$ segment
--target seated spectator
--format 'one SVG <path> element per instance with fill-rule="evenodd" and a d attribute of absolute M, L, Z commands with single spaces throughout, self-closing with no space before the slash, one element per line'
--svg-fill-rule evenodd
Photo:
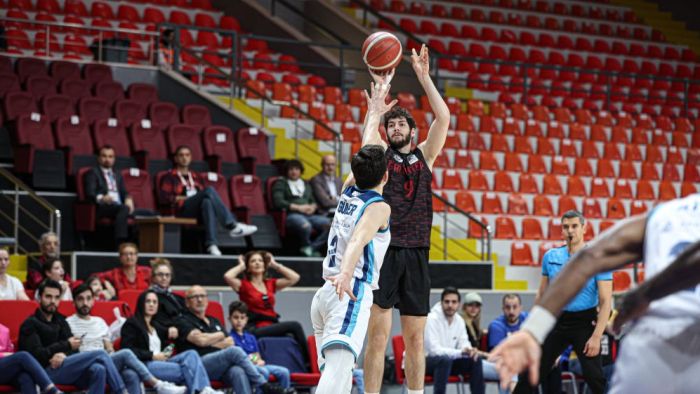
<path fill-rule="evenodd" d="M 171 171 L 162 178 L 160 186 L 160 200 L 171 204 L 176 210 L 176 215 L 184 217 L 197 218 L 199 223 L 203 224 L 205 231 L 205 246 L 209 254 L 220 256 L 221 252 L 218 247 L 217 232 L 217 223 L 229 230 L 229 235 L 233 238 L 247 236 L 256 232 L 258 227 L 235 221 L 235 217 L 223 203 L 216 190 L 211 187 L 204 187 L 198 174 L 194 171 L 190 171 L 189 166 L 192 160 L 190 147 L 180 146 L 176 149 L 174 158 L 175 166 Z"/>
<path fill-rule="evenodd" d="M 505 294 L 502 300 L 502 304 L 503 314 L 489 324 L 488 333 L 488 347 L 489 351 L 495 347 L 509 335 L 519 330 L 522 323 L 527 316 L 527 312 L 522 311 L 521 299 L 519 295 L 515 294 Z"/>
<path fill-rule="evenodd" d="M 112 146 L 106 145 L 99 148 L 98 157 L 98 165 L 90 170 L 84 178 L 84 188 L 86 197 L 88 201 L 96 203 L 96 212 L 97 218 L 108 218 L 114 220 L 114 238 L 117 244 L 125 241 L 128 237 L 128 216 L 134 212 L 134 204 L 126 189 L 122 176 L 114 167 L 115 161 L 115 151 Z"/>
<path fill-rule="evenodd" d="M 66 274 L 64 269 L 63 262 L 57 259 L 58 260 L 48 261 L 43 265 L 43 274 L 45 279 L 50 279 L 59 283 L 62 289 L 61 300 L 66 301 L 72 301 L 71 287 L 74 284 Z M 41 298 L 37 291 L 35 297 L 37 301 Z"/>
<path fill-rule="evenodd" d="M 171 263 L 166 259 L 156 259 L 151 262 L 152 266 L 152 285 L 150 289 L 154 291 L 158 298 L 159 306 L 158 311 L 152 320 L 152 324 L 160 330 L 167 331 L 169 339 L 173 340 L 178 337 L 177 322 L 179 318 L 186 310 L 186 304 L 183 297 L 172 292 L 170 287 L 173 277 L 173 272 Z"/>
<path fill-rule="evenodd" d="M 119 247 L 119 258 L 121 266 L 97 275 L 104 281 L 106 289 L 112 294 L 118 295 L 119 291 L 127 289 L 132 290 L 144 290 L 148 288 L 151 275 L 151 268 L 137 265 L 138 261 L 138 247 L 132 243 L 122 243 Z"/>
<path fill-rule="evenodd" d="M 0 300 L 29 300 L 29 298 L 25 292 L 24 287 L 21 281 L 7 273 L 10 261 L 9 253 L 7 249 L 0 249 Z"/>
<path fill-rule="evenodd" d="M 237 394 L 252 394 L 251 387 L 260 389 L 264 393 L 284 393 L 279 386 L 270 383 L 260 374 L 242 349 L 234 346 L 234 341 L 226 334 L 224 322 L 220 322 L 216 317 L 206 315 L 208 300 L 206 291 L 203 287 L 195 285 L 186 291 L 187 310 L 179 320 L 178 330 L 180 334 L 178 345 L 178 349 L 191 349 L 197 352 L 201 356 L 203 364 L 210 378 L 223 381 L 226 385 L 232 387 Z"/>
<path fill-rule="evenodd" d="M 139 296 L 136 311 L 124 324 L 121 331 L 121 346 L 130 349 L 140 360 L 144 362 L 152 375 L 159 379 L 171 381 L 177 384 L 185 383 L 190 393 L 197 392 L 204 394 L 224 394 L 211 388 L 209 377 L 198 354 L 193 350 L 181 352 L 171 357 L 174 347 L 170 345 L 166 346 L 167 338 L 167 332 L 159 330 L 151 323 L 158 310 L 158 298 L 154 291 L 146 290 Z"/>
<path fill-rule="evenodd" d="M 309 180 L 313 190 L 313 195 L 318 205 L 319 213 L 333 213 L 338 204 L 338 198 L 341 192 L 343 182 L 336 174 L 336 159 L 334 155 L 324 155 L 321 161 L 322 171 Z"/>
<path fill-rule="evenodd" d="M 484 333 L 480 327 L 481 309 L 482 299 L 478 293 L 474 292 L 470 292 L 465 295 L 461 315 L 465 322 L 469 340 L 473 348 L 479 348 L 481 345 L 481 339 Z"/>
<path fill-rule="evenodd" d="M 60 241 L 55 232 L 47 232 L 42 234 L 39 240 L 39 249 L 41 254 L 37 259 L 30 258 L 28 262 L 28 269 L 27 278 L 25 284 L 25 289 L 35 290 L 44 278 L 43 273 L 43 265 L 46 261 L 60 259 Z"/>
<path fill-rule="evenodd" d="M 282 387 L 286 389 L 291 388 L 290 375 L 290 370 L 282 366 L 268 364 L 262 359 L 256 338 L 252 334 L 245 332 L 245 328 L 248 322 L 248 309 L 245 303 L 238 301 L 233 301 L 229 306 L 229 317 L 232 328 L 230 334 L 236 346 L 245 351 L 250 360 L 256 367 L 259 373 L 262 374 L 265 380 L 269 380 L 270 375 L 274 376 Z"/>
<path fill-rule="evenodd" d="M 63 288 L 57 281 L 47 279 L 38 286 L 37 293 L 39 297 L 39 308 L 21 324 L 19 336 L 19 349 L 30 353 L 45 369 L 51 381 L 57 384 L 73 385 L 87 389 L 88 394 L 98 394 L 104 393 L 105 385 L 109 384 L 112 392 L 128 394 L 124 384 L 110 357 L 103 351 L 97 351 L 82 353 L 76 353 L 81 344 L 81 339 L 73 335 L 64 317 L 57 310 Z"/>
<path fill-rule="evenodd" d="M 95 300 L 98 301 L 109 301 L 114 299 L 116 297 L 112 293 L 106 290 L 101 279 L 96 275 L 92 275 L 86 279 L 85 283 L 90 287 L 93 292 Z"/>
<path fill-rule="evenodd" d="M 453 287 L 446 287 L 442 293 L 440 302 L 435 304 L 427 317 L 424 340 L 426 359 L 426 373 L 433 376 L 435 394 L 445 394 L 449 375 L 460 375 L 469 374 L 470 393 L 474 394 L 485 393 L 482 361 L 478 356 L 478 350 L 472 347 L 467 336 L 465 321 L 457 314 L 460 304 L 460 293 Z"/>
<path fill-rule="evenodd" d="M 298 235 L 300 243 L 300 252 L 306 256 L 320 256 L 320 252 L 327 242 L 328 232 L 331 223 L 328 217 L 316 213 L 318 208 L 313 196 L 310 185 L 300 177 L 304 170 L 303 165 L 300 161 L 293 159 L 285 163 L 284 172 L 285 176 L 277 180 L 272 187 L 272 196 L 274 209 L 287 210 L 286 223 L 288 234 Z M 313 240 L 311 238 L 313 231 L 316 235 Z"/>
<path fill-rule="evenodd" d="M 160 40 L 158 43 L 158 56 L 156 65 L 160 65 L 167 68 L 171 68 L 174 62 L 174 51 L 172 47 L 172 43 L 174 39 L 174 30 L 169 28 L 162 31 Z"/>
<path fill-rule="evenodd" d="M 239 294 L 239 299 L 247 305 L 249 312 L 249 331 L 258 338 L 269 336 L 278 336 L 291 335 L 301 348 L 306 363 L 309 362 L 305 335 L 303 329 L 299 323 L 295 321 L 279 322 L 279 315 L 275 310 L 275 293 L 298 282 L 300 277 L 295 271 L 275 261 L 274 257 L 271 253 L 263 251 L 251 251 L 239 257 L 239 263 L 224 274 L 225 281 L 235 291 Z M 268 269 L 277 271 L 283 278 L 271 278 L 267 276 Z M 243 280 L 237 277 L 243 272 Z"/>
<path fill-rule="evenodd" d="M 4 350 L 0 350 L 0 370 L 3 371 L 0 375 L 0 385 L 12 385 L 19 388 L 22 394 L 37 394 L 36 386 L 39 386 L 41 393 L 50 394 L 58 394 L 62 393 L 51 381 L 46 372 L 31 354 L 25 351 L 14 353 Z M 9 331 L 7 340 L 9 343 Z"/>
<path fill-rule="evenodd" d="M 131 350 L 124 348 L 115 352 L 113 344 L 109 338 L 109 330 L 105 321 L 100 316 L 91 316 L 90 314 L 95 302 L 92 290 L 86 282 L 73 289 L 73 296 L 76 313 L 66 319 L 74 336 L 81 337 L 81 344 L 78 352 L 87 352 L 97 350 L 107 351 L 125 383 L 127 390 L 130 394 L 142 393 L 142 382 L 154 387 L 158 394 L 185 394 L 186 387 L 175 385 L 169 382 L 157 379 L 151 374 L 143 363 L 139 361 Z"/>

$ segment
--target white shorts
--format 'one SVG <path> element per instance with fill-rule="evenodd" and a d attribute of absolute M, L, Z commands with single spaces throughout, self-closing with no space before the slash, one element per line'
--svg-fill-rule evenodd
<path fill-rule="evenodd" d="M 352 301 L 346 293 L 340 301 L 333 285 L 328 280 L 316 293 L 311 304 L 311 318 L 319 356 L 319 365 L 322 365 L 323 352 L 328 346 L 339 345 L 348 348 L 353 354 L 356 360 L 361 352 L 367 331 L 370 314 L 370 309 L 373 303 L 373 293 L 370 285 L 363 281 L 353 279 L 352 284 L 357 301 Z"/>
<path fill-rule="evenodd" d="M 622 339 L 611 384 L 610 394 L 645 393 L 697 393 L 700 386 L 700 333 L 697 328 L 692 326 L 673 337 L 666 339 L 652 332 L 634 329 Z"/>

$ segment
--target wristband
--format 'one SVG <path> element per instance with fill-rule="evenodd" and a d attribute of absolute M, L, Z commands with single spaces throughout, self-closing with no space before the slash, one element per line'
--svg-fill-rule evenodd
<path fill-rule="evenodd" d="M 527 330 L 536 339 L 539 344 L 543 344 L 546 337 L 556 324 L 557 318 L 551 313 L 543 307 L 536 305 L 529 314 L 520 329 Z"/>

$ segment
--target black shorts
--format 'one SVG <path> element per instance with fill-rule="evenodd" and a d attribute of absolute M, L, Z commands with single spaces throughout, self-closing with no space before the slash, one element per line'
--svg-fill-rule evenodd
<path fill-rule="evenodd" d="M 427 316 L 430 310 L 429 299 L 431 286 L 428 266 L 429 262 L 429 248 L 412 248 L 390 247 L 387 251 L 380 271 L 379 288 L 373 292 L 375 304 L 384 309 L 395 307 L 399 309 L 401 315 L 418 316 Z"/>

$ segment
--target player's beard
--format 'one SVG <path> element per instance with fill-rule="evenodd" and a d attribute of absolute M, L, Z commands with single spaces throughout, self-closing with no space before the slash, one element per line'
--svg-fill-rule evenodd
<path fill-rule="evenodd" d="M 411 135 L 410 133 L 405 136 L 405 137 L 398 141 L 393 140 L 388 134 L 387 137 L 390 147 L 395 150 L 399 150 L 408 145 L 411 143 Z"/>

